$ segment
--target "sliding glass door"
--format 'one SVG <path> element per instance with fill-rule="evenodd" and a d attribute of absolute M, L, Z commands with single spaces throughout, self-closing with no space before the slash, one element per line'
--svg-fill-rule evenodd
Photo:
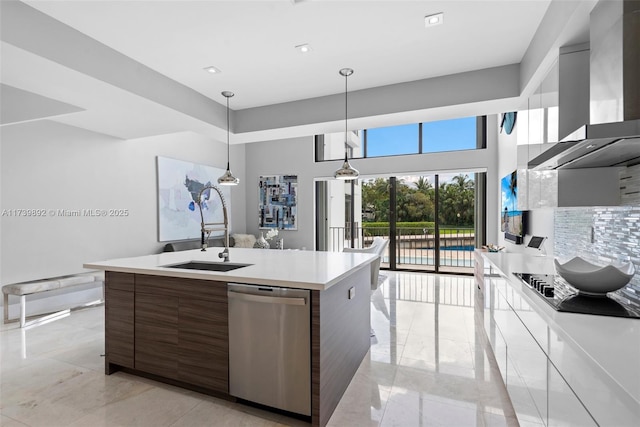
<path fill-rule="evenodd" d="M 473 252 L 476 242 L 475 238 L 476 218 L 475 203 L 476 195 L 475 174 L 469 173 L 459 173 L 455 174 L 445 174 L 438 176 L 438 220 L 437 224 L 439 240 L 437 244 L 437 263 L 439 272 L 466 273 L 471 272 L 473 268 Z"/>
<path fill-rule="evenodd" d="M 377 235 L 390 241 L 382 260 L 382 267 L 394 270 L 414 270 L 434 272 L 471 273 L 477 231 L 485 228 L 476 222 L 479 216 L 483 222 L 484 215 L 478 201 L 483 199 L 482 193 L 475 182 L 485 174 L 471 173 L 427 174 L 397 177 L 384 177 L 365 179 L 352 183 L 345 183 L 341 181 L 327 181 L 316 194 L 322 194 L 323 200 L 318 200 L 319 216 L 324 219 L 325 231 L 319 230 L 318 241 L 324 241 L 326 250 L 340 251 L 345 247 L 368 247 Z M 322 205 L 325 213 L 320 214 Z"/>

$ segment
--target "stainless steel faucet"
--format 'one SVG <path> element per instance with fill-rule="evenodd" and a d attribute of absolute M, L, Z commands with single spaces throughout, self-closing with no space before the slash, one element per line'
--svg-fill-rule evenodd
<path fill-rule="evenodd" d="M 198 194 L 198 199 L 196 202 L 200 210 L 201 220 L 201 244 L 202 248 L 201 251 L 206 251 L 208 239 L 212 231 L 224 230 L 224 239 L 225 249 L 217 255 L 221 258 L 223 258 L 223 262 L 229 262 L 229 242 L 228 215 L 226 202 L 222 193 L 218 187 L 211 185 L 209 185 L 202 188 Z M 208 189 L 213 189 L 219 196 L 222 203 L 223 215 L 223 223 L 205 223 L 202 208 L 202 194 Z M 221 225 L 225 226 L 223 228 L 215 227 Z"/>

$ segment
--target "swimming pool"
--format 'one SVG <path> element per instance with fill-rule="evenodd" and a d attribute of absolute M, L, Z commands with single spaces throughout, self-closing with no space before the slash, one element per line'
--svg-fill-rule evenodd
<path fill-rule="evenodd" d="M 474 245 L 455 245 L 453 246 L 442 246 L 441 245 L 440 250 L 445 250 L 464 251 L 472 251 L 475 249 Z"/>
<path fill-rule="evenodd" d="M 448 250 L 451 251 L 456 251 L 471 252 L 475 249 L 474 245 L 454 245 L 450 246 L 441 246 L 440 249 L 442 251 Z M 419 249 L 423 250 L 433 250 L 433 248 L 425 247 Z"/>

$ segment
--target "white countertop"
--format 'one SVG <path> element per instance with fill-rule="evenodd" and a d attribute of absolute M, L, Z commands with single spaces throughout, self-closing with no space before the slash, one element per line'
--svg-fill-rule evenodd
<path fill-rule="evenodd" d="M 377 257 L 373 254 L 312 251 L 277 250 L 259 249 L 230 248 L 230 263 L 243 263 L 252 265 L 227 272 L 168 268 L 163 266 L 191 261 L 222 262 L 218 255 L 222 251 L 223 247 L 210 247 L 204 252 L 198 249 L 186 251 L 172 252 L 136 257 L 115 259 L 106 261 L 85 263 L 83 268 L 109 271 L 208 280 L 319 290 L 325 290 L 357 270 L 369 264 Z"/>
<path fill-rule="evenodd" d="M 556 274 L 552 257 L 543 257 L 512 253 L 483 253 L 484 258 L 503 273 L 509 283 L 547 323 L 549 327 L 585 357 L 595 369 L 600 368 L 602 372 L 611 382 L 613 395 L 617 395 L 621 392 L 626 400 L 630 398 L 635 401 L 637 414 L 640 415 L 640 319 L 633 319 L 605 316 L 557 312 L 512 274 L 514 272 L 548 274 Z M 552 361 L 562 364 L 562 354 L 550 354 Z M 585 378 L 595 373 L 583 372 Z"/>

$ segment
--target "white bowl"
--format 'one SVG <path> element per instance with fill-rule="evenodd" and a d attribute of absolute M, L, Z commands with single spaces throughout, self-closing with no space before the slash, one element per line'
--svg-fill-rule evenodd
<path fill-rule="evenodd" d="M 575 257 L 562 265 L 556 258 L 554 261 L 556 269 L 559 275 L 564 278 L 567 282 L 578 290 L 580 294 L 598 296 L 606 295 L 606 293 L 615 291 L 623 287 L 631 280 L 635 273 L 635 268 L 633 263 L 626 263 L 619 266 L 609 265 L 604 267 L 593 264 L 579 257 Z"/>

